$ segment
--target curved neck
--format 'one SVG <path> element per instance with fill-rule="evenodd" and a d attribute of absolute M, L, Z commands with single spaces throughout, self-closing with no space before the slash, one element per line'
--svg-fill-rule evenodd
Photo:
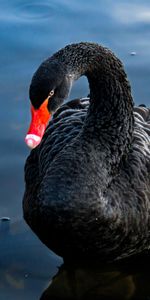
<path fill-rule="evenodd" d="M 88 142 L 92 141 L 97 147 L 105 150 L 104 148 L 108 149 L 117 156 L 127 151 L 130 146 L 133 128 L 133 103 L 130 86 L 122 64 L 118 58 L 109 50 L 97 44 L 89 43 L 81 43 L 77 44 L 73 44 L 66 47 L 55 54 L 52 58 L 59 59 L 59 62 L 63 65 L 66 70 L 67 75 L 71 75 L 73 79 L 76 79 L 83 75 L 87 76 L 89 82 L 90 92 L 90 104 L 86 119 L 83 128 L 83 135 L 86 141 L 87 137 Z"/>

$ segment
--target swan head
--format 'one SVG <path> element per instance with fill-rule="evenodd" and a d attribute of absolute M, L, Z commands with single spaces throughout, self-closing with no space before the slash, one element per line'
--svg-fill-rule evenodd
<path fill-rule="evenodd" d="M 33 76 L 30 86 L 29 93 L 31 104 L 31 121 L 29 129 L 25 138 L 25 142 L 31 149 L 37 147 L 41 141 L 48 123 L 53 114 L 61 105 L 68 96 L 71 86 L 72 80 L 72 76 L 66 74 L 64 69 L 61 64 L 54 60 L 49 59 L 42 63 Z"/>

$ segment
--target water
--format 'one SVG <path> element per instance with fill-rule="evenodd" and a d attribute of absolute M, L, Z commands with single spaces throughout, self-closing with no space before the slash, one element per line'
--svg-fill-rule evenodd
<path fill-rule="evenodd" d="M 58 271 L 58 267 L 62 264 L 62 260 L 44 246 L 40 242 L 27 227 L 22 219 L 22 197 L 24 188 L 23 175 L 23 168 L 25 159 L 29 152 L 24 142 L 24 137 L 27 130 L 30 118 L 29 110 L 28 87 L 33 73 L 40 63 L 54 52 L 69 43 L 83 41 L 94 41 L 109 47 L 117 54 L 124 63 L 132 86 L 132 91 L 136 104 L 143 103 L 150 104 L 149 88 L 150 68 L 150 4 L 148 0 L 141 1 L 97 0 L 90 1 L 76 0 L 50 0 L 39 1 L 33 0 L 0 0 L 0 8 L 0 87 L 0 97 L 1 101 L 0 118 L 0 196 L 0 218 L 9 216 L 10 220 L 0 220 L 0 300 L 21 299 L 25 300 L 62 298 L 85 299 L 90 293 L 99 299 L 100 295 L 106 299 L 150 299 L 150 290 L 148 285 L 150 274 L 142 269 L 138 262 L 138 268 L 128 266 L 126 270 L 118 270 L 118 266 L 111 268 L 93 267 L 88 268 L 73 266 L 68 270 L 65 265 Z M 73 86 L 71 98 L 87 95 L 87 83 L 84 78 Z M 43 293 L 57 271 L 58 273 L 45 293 Z"/>

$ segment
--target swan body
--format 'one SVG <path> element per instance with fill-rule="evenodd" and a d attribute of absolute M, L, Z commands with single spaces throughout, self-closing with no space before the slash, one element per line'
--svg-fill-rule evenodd
<path fill-rule="evenodd" d="M 30 87 L 30 99 L 33 106 L 38 109 L 50 91 L 54 90 L 54 95 L 49 99 L 48 108 L 53 115 L 47 127 L 41 142 L 36 148 L 32 150 L 26 162 L 25 169 L 25 190 L 23 202 L 24 217 L 26 221 L 42 242 L 59 255 L 65 258 L 96 258 L 100 260 L 114 260 L 122 258 L 148 250 L 150 246 L 150 109 L 143 106 L 134 107 L 130 86 L 122 64 L 110 50 L 94 43 L 79 43 L 66 46 L 42 63 L 34 75 Z M 67 97 L 73 82 L 85 74 L 89 82 L 90 94 L 88 98 L 76 99 L 62 105 L 63 101 Z"/>

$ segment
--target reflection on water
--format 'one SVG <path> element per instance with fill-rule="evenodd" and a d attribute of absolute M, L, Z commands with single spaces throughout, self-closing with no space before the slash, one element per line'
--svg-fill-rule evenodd
<path fill-rule="evenodd" d="M 75 300 L 79 299 L 84 300 L 102 299 L 107 300 L 125 300 L 129 299 L 134 300 L 146 300 L 150 299 L 150 275 L 149 271 L 145 271 L 145 267 L 147 270 L 147 258 L 146 261 L 140 259 L 140 264 L 139 260 L 132 262 L 125 262 L 121 264 L 113 265 L 97 266 L 97 264 L 90 267 L 86 266 L 71 266 L 63 265 L 57 274 L 53 279 L 49 286 L 43 293 L 40 300 L 51 300 L 49 299 L 58 300 L 64 300 L 66 299 Z"/>
<path fill-rule="evenodd" d="M 42 245 L 40 241 L 33 234 L 28 228 L 23 221 L 19 221 L 12 224 L 10 220 L 1 220 L 0 223 L 0 300 L 30 300 L 38 299 L 42 291 L 48 283 L 50 278 L 54 276 L 58 272 L 58 268 L 62 263 L 62 259 Z"/>
<path fill-rule="evenodd" d="M 149 286 L 150 274 L 142 269 L 138 262 L 137 269 L 128 265 L 123 270 L 117 266 L 112 268 L 104 267 L 78 268 L 71 265 L 69 269 L 65 264 L 58 272 L 58 268 L 63 261 L 47 249 L 33 234 L 21 220 L 22 216 L 22 198 L 24 187 L 23 172 L 24 162 L 29 151 L 24 144 L 24 138 L 29 122 L 30 115 L 29 108 L 28 89 L 33 72 L 42 61 L 56 51 L 69 43 L 81 41 L 91 41 L 101 43 L 111 48 L 121 59 L 124 63 L 132 86 L 133 95 L 137 104 L 142 103 L 149 104 L 150 87 L 149 83 L 150 73 L 150 41 L 149 37 L 150 21 L 150 4 L 149 0 L 138 1 L 120 0 L 104 0 L 98 1 L 70 0 L 1 0 L 0 19 L 0 39 L 1 43 L 0 52 L 0 99 L 1 103 L 0 116 L 0 300 L 38 300 L 50 281 L 52 282 L 43 294 L 41 299 L 76 299 L 97 299 L 103 298 L 108 299 L 150 299 Z M 82 78 L 73 88 L 70 98 L 84 96 L 88 94 L 86 81 Z M 8 222 L 1 219 L 3 217 L 9 217 Z M 136 52 L 136 56 L 131 56 L 130 52 Z"/>

